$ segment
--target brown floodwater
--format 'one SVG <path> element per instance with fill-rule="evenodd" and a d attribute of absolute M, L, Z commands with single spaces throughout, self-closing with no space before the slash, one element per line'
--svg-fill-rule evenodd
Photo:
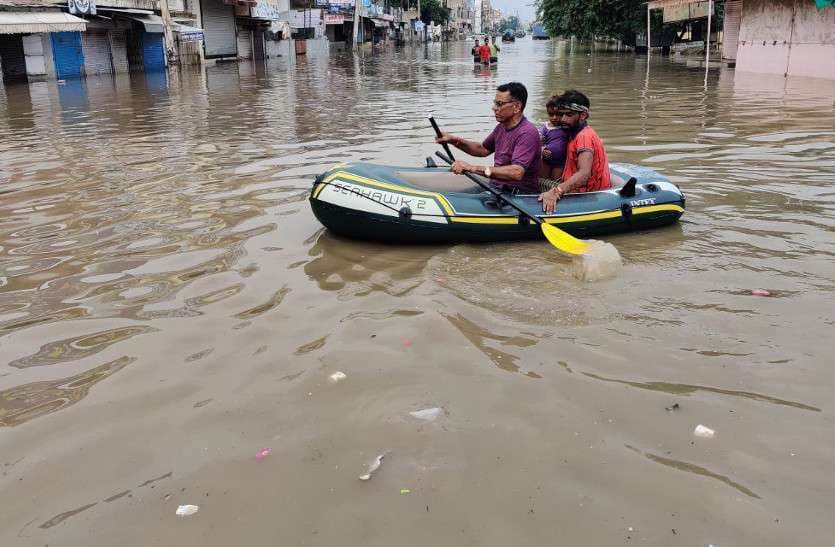
<path fill-rule="evenodd" d="M 140 75 L 0 87 L 0 546 L 285 545 L 427 546 L 432 545 L 831 545 L 835 491 L 835 345 L 835 136 L 832 82 L 736 73 L 672 60 L 567 48 L 566 43 L 521 40 L 504 48 L 498 70 L 473 69 L 466 42 L 364 54 L 220 65 L 170 76 Z M 689 207 L 679 226 L 606 238 L 625 259 L 616 278 L 583 283 L 571 276 L 571 263 L 544 242 L 416 247 L 371 244 L 332 237 L 316 220 L 306 202 L 313 177 L 341 159 L 417 166 L 436 149 L 424 115 L 432 110 L 444 129 L 476 139 L 494 126 L 490 106 L 496 84 L 519 79 L 530 88 L 529 117 L 542 122 L 546 97 L 569 86 L 586 91 L 592 100 L 592 124 L 604 138 L 611 161 L 649 165 L 683 187 Z M 369 482 L 358 479 L 379 454 L 387 454 Z M 692 435 L 699 423 L 717 431 L 709 440 Z M 174 515 L 184 503 L 201 507 L 192 517 Z M 437 407 L 434 422 L 409 413 Z M 348 377 L 335 384 L 328 377 L 339 370 Z"/>

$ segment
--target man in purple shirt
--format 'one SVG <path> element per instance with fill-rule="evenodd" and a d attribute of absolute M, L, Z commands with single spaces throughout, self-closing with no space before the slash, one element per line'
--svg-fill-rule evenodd
<path fill-rule="evenodd" d="M 528 96 L 527 90 L 521 83 L 513 82 L 498 86 L 493 104 L 493 111 L 498 124 L 492 132 L 483 142 L 469 141 L 456 136 L 444 133 L 435 142 L 451 144 L 471 156 L 484 157 L 494 154 L 494 165 L 490 167 L 472 164 L 458 159 L 452 164 L 452 171 L 457 174 L 467 171 L 488 176 L 495 187 L 521 193 L 539 193 L 539 174 L 541 166 L 541 145 L 539 131 L 523 114 Z"/>

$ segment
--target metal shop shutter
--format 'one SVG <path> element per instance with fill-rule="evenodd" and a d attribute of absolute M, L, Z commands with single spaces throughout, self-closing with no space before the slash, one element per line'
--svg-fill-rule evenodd
<path fill-rule="evenodd" d="M 735 60 L 737 55 L 738 43 L 741 25 L 742 9 L 743 0 L 727 0 L 725 3 L 724 21 L 723 25 L 724 31 L 722 58 L 728 60 Z"/>
<path fill-rule="evenodd" d="M 252 33 L 248 30 L 240 30 L 237 37 L 238 57 L 242 59 L 248 59 L 252 58 L 252 52 L 251 37 Z"/>
<path fill-rule="evenodd" d="M 21 36 L 19 35 L 0 34 L 0 63 L 2 66 L 2 79 L 4 82 L 27 81 L 26 67 L 25 62 L 25 56 Z"/>
<path fill-rule="evenodd" d="M 129 68 L 127 48 L 127 37 L 124 30 L 114 30 L 110 32 L 110 36 L 112 45 L 112 60 L 114 71 L 118 73 L 122 73 L 129 72 Z"/>
<path fill-rule="evenodd" d="M 142 34 L 142 47 L 144 67 L 145 71 L 160 71 L 165 69 L 165 51 L 163 34 L 157 33 L 148 33 L 146 32 Z"/>
<path fill-rule="evenodd" d="M 101 74 L 109 74 L 113 72 L 110 43 L 107 31 L 89 30 L 82 34 L 82 42 L 86 75 Z"/>
<path fill-rule="evenodd" d="M 205 56 L 209 58 L 227 56 L 237 56 L 235 20 L 233 6 L 222 4 L 221 0 L 202 0 L 202 11 L 204 35 Z"/>
<path fill-rule="evenodd" d="M 50 34 L 56 71 L 56 75 L 57 79 L 78 78 L 82 76 L 82 68 L 84 61 L 80 32 L 55 32 Z"/>

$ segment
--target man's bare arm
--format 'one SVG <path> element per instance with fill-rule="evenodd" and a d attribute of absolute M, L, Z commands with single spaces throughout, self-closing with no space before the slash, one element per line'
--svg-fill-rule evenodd
<path fill-rule="evenodd" d="M 483 146 L 482 143 L 474 141 L 469 141 L 446 133 L 442 133 L 442 137 L 436 138 L 437 143 L 442 144 L 446 143 L 451 144 L 460 150 L 472 156 L 479 157 L 486 157 L 493 153 Z"/>

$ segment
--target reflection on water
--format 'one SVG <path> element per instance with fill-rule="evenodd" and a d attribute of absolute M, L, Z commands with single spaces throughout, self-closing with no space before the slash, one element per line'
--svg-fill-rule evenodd
<path fill-rule="evenodd" d="M 56 470 L 75 431 L 101 431 L 98 449 L 125 428 L 164 434 L 152 424 L 151 406 L 178 432 L 199 424 L 200 448 L 232 445 L 224 432 L 239 430 L 238 415 L 272 439 L 277 420 L 289 416 L 283 438 L 368 438 L 352 430 L 332 436 L 331 417 L 349 414 L 339 403 L 354 400 L 353 424 L 384 420 L 416 404 L 477 407 L 483 393 L 495 387 L 502 395 L 501 414 L 484 414 L 529 454 L 541 452 L 546 428 L 525 412 L 544 408 L 571 417 L 597 415 L 605 402 L 622 402 L 626 417 L 653 397 L 709 392 L 750 413 L 751 439 L 735 439 L 734 454 L 749 461 L 769 458 L 769 475 L 751 467 L 760 502 L 781 498 L 769 484 L 775 471 L 812 490 L 826 475 L 797 479 L 796 470 L 817 466 L 780 463 L 780 446 L 799 430 L 812 454 L 826 454 L 831 445 L 826 404 L 834 381 L 824 343 L 831 338 L 835 306 L 835 134 L 831 82 L 754 75 L 719 69 L 693 69 L 665 58 L 573 49 L 565 42 L 520 40 L 505 47 L 497 70 L 473 70 L 467 43 L 433 44 L 357 56 L 278 58 L 261 65 L 227 64 L 169 74 L 103 76 L 75 82 L 7 86 L 0 91 L 0 373 L 0 453 L 37 452 Z M 616 278 L 590 284 L 572 279 L 569 261 L 541 243 L 443 246 L 385 246 L 336 238 L 321 227 L 305 202 L 314 176 L 341 160 L 419 166 L 436 150 L 424 115 L 432 111 L 445 130 L 473 139 L 483 138 L 495 125 L 489 105 L 497 83 L 519 79 L 529 87 L 528 117 L 543 122 L 547 97 L 570 86 L 591 97 L 591 123 L 603 138 L 611 161 L 648 165 L 683 187 L 689 206 L 679 226 L 609 237 L 626 262 Z M 55 492 L 59 504 L 36 516 L 15 501 L 23 522 L 63 523 L 62 533 L 115 505 L 85 505 Z M 120 410 L 112 423 L 89 423 L 77 404 L 93 389 Z M 323 395 L 317 383 L 317 360 L 362 378 Z M 105 477 L 125 455 L 96 450 L 87 454 L 113 494 L 131 486 Z M 758 495 L 710 470 L 646 452 L 651 461 L 720 480 L 751 497 Z M 644 418 L 618 421 L 624 436 L 646 435 L 648 444 L 666 442 Z M 481 416 L 474 414 L 453 455 L 483 442 Z M 148 441 L 149 461 L 189 453 L 184 434 L 164 456 Z M 478 508 L 479 494 L 460 487 L 456 506 Z M 600 498 L 624 499 L 615 482 L 595 485 Z M 8 486 L 11 500 L 33 499 L 26 481 Z M 817 505 L 785 494 L 797 511 L 815 516 Z M 773 445 L 758 444 L 774 421 L 783 424 Z M 389 351 L 382 340 L 410 340 L 410 351 Z M 529 461 L 530 478 L 551 474 Z M 441 403 L 434 398 L 452 384 L 456 392 Z M 690 404 L 708 414 L 711 405 L 694 397 Z M 628 468 L 641 481 L 652 475 L 635 466 Z M 570 449 L 574 425 L 568 436 L 553 441 Z M 751 295 L 756 288 L 770 290 L 770 299 Z M 624 380 L 620 378 L 663 378 L 665 382 Z M 199 465 L 180 459 L 185 473 Z M 407 436 L 388 428 L 386 439 Z M 252 405 L 239 412 L 230 400 Z M 720 416 L 707 423 L 725 430 Z M 540 374 L 549 368 L 574 374 Z M 353 445 L 345 453 L 371 450 Z"/>
<path fill-rule="evenodd" d="M 323 232 L 311 247 L 308 254 L 314 258 L 305 264 L 304 271 L 308 276 L 316 281 L 321 289 L 328 291 L 336 291 L 345 296 L 363 297 L 378 291 L 394 296 L 405 296 L 420 286 L 423 282 L 421 272 L 425 269 L 427 261 L 439 251 L 432 247 L 401 247 L 369 244 L 350 241 Z"/>
<path fill-rule="evenodd" d="M 84 398 L 92 386 L 110 376 L 136 360 L 136 358 L 122 357 L 89 370 L 83 373 L 69 377 L 51 381 L 36 382 L 17 386 L 0 392 L 0 426 L 16 426 L 38 417 L 69 407 Z"/>
<path fill-rule="evenodd" d="M 711 471 L 703 467 L 690 463 L 664 457 L 649 453 L 643 453 L 639 450 L 627 444 L 626 447 L 640 454 L 642 454 L 648 459 L 654 462 L 682 471 L 715 479 L 728 485 L 746 495 L 753 498 L 759 499 L 761 497 L 749 489 L 723 475 Z"/>
<path fill-rule="evenodd" d="M 459 314 L 455 316 L 446 316 L 447 320 L 463 334 L 468 340 L 494 363 L 498 368 L 511 372 L 519 372 L 520 367 L 517 363 L 519 356 L 490 347 L 485 343 L 485 339 L 493 340 L 499 342 L 504 346 L 510 346 L 523 348 L 535 345 L 538 341 L 519 336 L 506 336 L 494 334 L 483 328 Z M 540 377 L 535 372 L 526 372 L 529 377 Z"/>
<path fill-rule="evenodd" d="M 691 385 L 661 382 L 635 382 L 610 378 L 606 378 L 592 373 L 582 373 L 589 377 L 606 382 L 611 382 L 623 384 L 642 389 L 667 393 L 677 395 L 687 395 L 697 392 L 706 392 L 745 398 L 774 404 L 794 407 L 799 409 L 820 412 L 821 409 L 798 402 L 785 400 L 761 394 L 743 391 L 723 389 L 706 386 Z"/>
<path fill-rule="evenodd" d="M 113 329 L 72 339 L 67 339 L 48 343 L 40 348 L 36 354 L 9 362 L 9 366 L 20 368 L 48 365 L 69 361 L 79 360 L 97 353 L 111 345 L 140 334 L 157 332 L 157 329 L 145 326 L 137 326 Z"/>

